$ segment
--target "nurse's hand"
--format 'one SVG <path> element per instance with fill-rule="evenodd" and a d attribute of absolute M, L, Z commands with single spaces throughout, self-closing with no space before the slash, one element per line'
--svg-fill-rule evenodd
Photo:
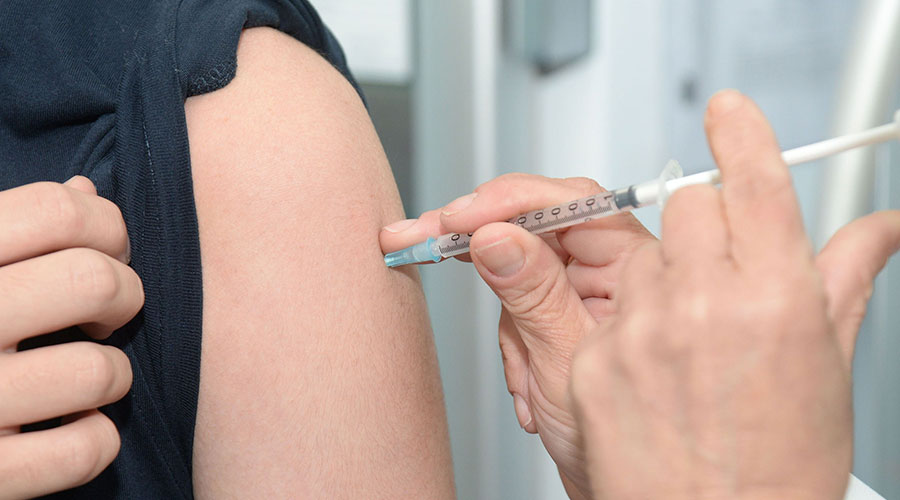
<path fill-rule="evenodd" d="M 143 305 L 143 290 L 138 276 L 127 266 L 128 246 L 125 224 L 116 206 L 97 195 L 92 183 L 84 177 L 76 177 L 64 184 L 38 183 L 0 192 L 0 499 L 38 496 L 83 484 L 101 472 L 116 457 L 120 442 L 115 425 L 96 408 L 119 400 L 131 386 L 132 374 L 128 358 L 119 349 L 88 342 L 76 342 L 16 352 L 16 346 L 23 339 L 77 325 L 94 338 L 103 338 L 132 318 Z M 20 426 L 62 416 L 65 425 L 51 429 L 20 434 Z"/>
<path fill-rule="evenodd" d="M 477 187 L 474 195 L 462 197 L 443 208 L 425 213 L 417 220 L 401 221 L 381 232 L 382 251 L 393 251 L 440 234 L 478 230 L 471 241 L 475 266 L 502 301 L 503 307 L 499 327 L 499 339 L 506 379 L 520 425 L 530 433 L 539 432 L 544 445 L 556 462 L 570 495 L 574 497 L 589 489 L 584 467 L 584 452 L 569 392 L 570 366 L 576 347 L 585 335 L 596 330 L 610 330 L 617 317 L 617 287 L 625 263 L 634 252 L 657 241 L 631 214 L 620 214 L 538 237 L 510 224 L 492 222 L 507 219 L 524 212 L 599 193 L 603 189 L 595 182 L 585 178 L 557 179 L 511 173 Z"/>
<path fill-rule="evenodd" d="M 654 310 L 694 302 L 684 288 L 657 301 L 643 295 L 665 284 L 655 283 L 648 291 L 632 285 L 628 296 L 622 293 L 623 264 L 636 260 L 633 255 L 660 254 L 660 246 L 629 215 L 597 220 L 543 240 L 509 224 L 489 224 L 476 232 L 471 243 L 476 267 L 504 304 L 500 333 L 506 376 L 521 423 L 531 432 L 537 430 L 558 465 L 570 496 L 591 496 L 584 460 L 584 442 L 579 432 L 571 397 L 566 393 L 574 347 L 583 336 L 593 338 L 580 356 L 575 382 L 582 421 L 592 420 L 587 436 L 596 491 L 615 499 L 624 490 L 606 487 L 608 479 L 631 478 L 624 486 L 655 488 L 654 494 L 664 496 L 677 490 L 677 470 L 663 458 L 663 465 L 651 471 L 643 466 L 642 457 L 628 454 L 635 443 L 597 439 L 607 421 L 627 425 L 632 417 L 637 426 L 642 412 L 659 413 L 657 406 L 639 408 L 633 416 L 624 408 L 599 404 L 601 396 L 644 397 L 618 378 L 612 379 L 609 363 L 598 364 L 598 344 L 610 346 L 595 339 L 629 339 L 633 334 L 624 329 L 646 317 L 659 320 L 657 336 L 684 333 L 676 323 Z M 900 224 L 896 213 L 879 213 L 856 222 L 841 231 L 814 261 L 827 297 L 828 322 L 833 325 L 842 364 L 837 367 L 838 377 L 846 377 L 856 335 L 864 314 L 873 278 L 900 241 Z M 402 221 L 380 234 L 384 251 L 395 250 L 437 234 L 470 231 L 490 221 L 504 220 L 516 214 L 596 193 L 599 189 L 583 179 L 556 180 L 512 174 L 478 187 L 476 196 L 463 197 L 440 210 L 428 212 L 417 221 Z M 753 149 L 713 131 L 732 129 L 739 138 L 748 129 L 733 117 L 729 125 L 711 124 L 711 137 L 719 160 L 735 162 Z M 774 206 L 776 222 L 765 218 L 768 208 L 758 214 L 773 231 L 790 230 L 804 242 L 807 262 L 813 254 L 805 242 L 794 203 L 786 214 L 784 204 Z M 699 256 L 721 230 L 706 228 L 707 216 L 690 214 L 683 222 L 694 228 L 681 239 L 698 247 Z M 647 454 L 665 449 L 656 441 L 642 442 L 644 429 L 632 428 L 623 435 L 638 440 Z M 759 239 L 762 250 L 775 244 L 758 225 L 748 224 L 742 234 Z M 710 299 L 722 296 L 740 284 L 708 281 Z M 645 370 L 682 359 L 664 349 L 656 354 L 664 359 L 640 365 Z M 700 257 L 693 272 L 682 278 L 711 278 Z M 725 190 L 733 198 L 741 194 L 740 174 L 727 177 L 734 186 Z M 693 188 L 678 197 L 718 194 L 711 188 Z M 630 264 L 631 282 L 649 272 L 637 264 Z M 769 133 L 765 151 L 777 156 L 777 146 Z M 667 235 L 674 233 L 671 208 L 666 214 Z M 610 473 L 621 463 L 628 463 L 632 469 L 623 474 Z M 631 351 L 611 349 L 623 361 L 631 359 Z M 656 337 L 648 334 L 645 348 L 656 348 Z M 783 279 L 788 275 L 775 273 L 759 279 Z M 794 198 L 786 172 L 787 186 L 780 189 Z M 681 391 L 681 387 L 668 379 L 659 381 Z M 693 325 L 691 334 L 700 339 L 704 335 Z M 750 294 L 750 303 L 769 296 Z M 836 424 L 845 432 L 849 432 L 846 421 Z M 689 483 L 704 489 L 699 477 Z M 722 309 L 736 306 L 728 299 Z M 752 186 L 756 181 L 748 176 L 744 181 Z M 845 473 L 834 476 L 843 484 Z M 675 416 L 659 414 L 662 421 Z M 734 164 L 723 167 L 734 173 Z M 816 312 L 797 310 L 800 315 Z M 669 439 L 679 439 L 677 431 Z M 687 280 L 684 287 L 696 285 Z"/>
<path fill-rule="evenodd" d="M 706 117 L 707 136 L 723 177 L 722 190 L 700 185 L 674 193 L 664 211 L 661 243 L 645 246 L 628 261 L 618 289 L 619 314 L 611 329 L 595 328 L 574 360 L 572 386 L 584 438 L 594 495 L 603 498 L 745 498 L 840 499 L 844 495 L 852 460 L 851 367 L 853 348 L 875 277 L 900 244 L 900 211 L 888 211 L 867 216 L 843 228 L 816 258 L 806 235 L 788 170 L 782 160 L 776 139 L 760 110 L 746 97 L 729 90 L 712 99 Z"/>

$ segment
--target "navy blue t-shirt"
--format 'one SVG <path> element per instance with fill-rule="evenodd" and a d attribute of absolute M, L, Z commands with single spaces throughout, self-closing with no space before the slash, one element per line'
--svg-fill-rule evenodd
<path fill-rule="evenodd" d="M 3 0 L 0 4 L 0 190 L 44 180 L 62 182 L 79 173 L 92 179 L 101 195 L 113 201 L 122 211 L 131 243 L 131 265 L 143 281 L 146 299 L 142 312 L 108 341 L 126 351 L 134 371 L 133 387 L 122 401 L 102 409 L 115 423 L 122 437 L 122 449 L 112 465 L 88 485 L 57 495 L 63 498 L 192 498 L 192 447 L 198 392 L 201 333 L 201 272 L 197 220 L 194 202 L 184 107 L 185 98 L 213 91 L 226 85 L 235 75 L 237 42 L 244 27 L 274 26 L 316 50 L 350 79 L 340 48 L 306 0 Z M 80 335 L 67 331 L 64 339 Z"/>

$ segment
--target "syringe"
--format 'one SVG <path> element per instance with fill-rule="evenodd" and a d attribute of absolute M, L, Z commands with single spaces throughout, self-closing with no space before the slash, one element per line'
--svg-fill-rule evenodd
<path fill-rule="evenodd" d="M 625 187 L 519 215 L 507 221 L 536 234 L 554 231 L 618 213 L 654 204 L 662 205 L 671 193 L 686 186 L 701 184 L 718 185 L 721 181 L 721 174 L 718 168 L 683 177 L 681 168 L 676 161 L 670 160 L 658 179 Z M 783 152 L 782 159 L 790 166 L 819 159 L 855 148 L 900 138 L 900 109 L 894 114 L 894 122 L 861 132 L 845 135 Z M 443 259 L 468 252 L 472 234 L 451 233 L 439 236 L 395 252 L 388 253 L 384 258 L 386 265 L 390 267 L 429 262 L 439 262 Z"/>

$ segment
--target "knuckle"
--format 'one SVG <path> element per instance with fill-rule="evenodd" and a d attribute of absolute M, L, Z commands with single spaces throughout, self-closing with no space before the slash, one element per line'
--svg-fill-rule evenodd
<path fill-rule="evenodd" d="M 654 343 L 654 351 L 657 356 L 667 359 L 671 359 L 686 355 L 693 348 L 698 332 L 705 332 L 716 331 L 716 324 L 723 313 L 727 315 L 733 306 L 729 304 L 723 304 L 716 292 L 709 287 L 695 286 L 686 287 L 671 300 L 672 307 L 671 313 L 667 327 L 660 329 Z"/>
<path fill-rule="evenodd" d="M 713 319 L 715 295 L 708 288 L 696 286 L 691 286 L 685 288 L 672 299 L 673 308 L 674 315 L 673 316 L 678 322 L 694 326 L 706 325 Z"/>
<path fill-rule="evenodd" d="M 658 320 L 655 314 L 646 312 L 631 314 L 622 319 L 617 337 L 617 353 L 616 357 L 619 365 L 626 367 L 632 364 L 642 364 L 650 355 L 653 344 L 660 341 L 661 337 L 666 333 L 663 323 Z"/>
<path fill-rule="evenodd" d="M 522 393 L 525 389 L 524 378 L 524 372 L 509 365 L 504 365 L 504 376 L 507 388 L 507 392 L 511 395 L 518 393 Z"/>
<path fill-rule="evenodd" d="M 133 313 L 136 314 L 143 306 L 145 302 L 145 294 L 142 281 L 135 271 L 130 268 L 128 268 L 134 282 L 135 292 L 135 301 L 133 309 Z"/>
<path fill-rule="evenodd" d="M 498 323 L 498 344 L 504 366 L 510 359 L 510 352 L 518 352 L 517 340 L 520 339 L 518 331 L 512 318 L 509 314 L 508 310 L 504 307 L 501 311 L 500 317 Z"/>
<path fill-rule="evenodd" d="M 111 260 L 97 251 L 82 248 L 69 250 L 69 279 L 72 291 L 96 308 L 101 308 L 105 307 L 115 300 L 120 290 L 120 284 L 117 272 Z"/>
<path fill-rule="evenodd" d="M 501 356 L 501 360 L 504 367 L 509 368 L 518 363 L 520 359 L 517 352 L 514 351 L 515 347 L 512 340 L 506 339 L 501 337 L 499 341 L 499 345 Z"/>
<path fill-rule="evenodd" d="M 129 318 L 134 316 L 143 307 L 145 300 L 143 282 L 136 272 L 131 267 L 119 265 L 111 262 L 111 266 L 120 268 L 117 278 L 117 285 L 116 296 L 120 302 L 123 310 L 127 310 Z"/>
<path fill-rule="evenodd" d="M 114 244 L 114 250 L 118 253 L 124 253 L 128 245 L 128 236 L 126 223 L 118 206 L 112 202 L 104 198 L 98 198 L 104 208 L 104 219 L 106 219 Z"/>
<path fill-rule="evenodd" d="M 101 452 L 101 459 L 97 462 L 98 466 L 98 471 L 106 467 L 117 454 L 121 446 L 121 439 L 118 430 L 113 422 L 106 416 L 100 413 L 97 423 L 96 429 L 98 438 L 99 448 Z"/>
<path fill-rule="evenodd" d="M 439 221 L 442 211 L 441 207 L 437 209 L 433 209 L 422 213 L 418 218 L 421 221 Z"/>
<path fill-rule="evenodd" d="M 526 361 L 520 351 L 503 348 L 501 352 L 504 374 L 506 381 L 507 389 L 510 394 L 524 391 L 526 382 L 525 379 L 527 372 Z"/>
<path fill-rule="evenodd" d="M 84 400 L 89 404 L 99 406 L 108 402 L 117 395 L 117 380 L 120 376 L 116 363 L 113 359 L 114 354 L 111 350 L 99 345 L 86 342 L 79 344 L 79 352 L 75 352 L 73 379 Z"/>
<path fill-rule="evenodd" d="M 521 187 L 533 184 L 535 180 L 544 179 L 543 177 L 532 174 L 514 172 L 505 174 L 479 185 L 474 191 L 481 194 L 487 192 L 508 203 L 514 201 L 519 193 Z"/>
<path fill-rule="evenodd" d="M 629 314 L 625 314 L 621 320 L 619 329 L 623 332 L 623 339 L 628 339 L 654 335 L 662 328 L 654 312 L 637 310 Z"/>
<path fill-rule="evenodd" d="M 522 173 L 519 172 L 507 173 L 500 176 L 493 181 L 488 182 L 495 182 L 499 184 L 517 184 L 522 182 L 528 180 L 535 178 L 536 176 L 529 174 Z"/>
<path fill-rule="evenodd" d="M 117 235 L 123 237 L 127 234 L 125 221 L 121 211 L 117 205 L 106 198 L 98 197 L 97 198 L 103 208 L 105 215 L 114 225 Z"/>
<path fill-rule="evenodd" d="M 85 220 L 84 213 L 80 204 L 71 190 L 61 184 L 50 182 L 41 182 L 33 185 L 32 192 L 34 198 L 35 212 L 48 219 L 59 238 L 69 241 L 76 239 L 83 233 L 85 226 Z"/>
<path fill-rule="evenodd" d="M 593 179 L 585 177 L 571 177 L 565 179 L 566 182 L 585 194 L 586 195 L 598 193 L 606 191 L 598 182 Z"/>

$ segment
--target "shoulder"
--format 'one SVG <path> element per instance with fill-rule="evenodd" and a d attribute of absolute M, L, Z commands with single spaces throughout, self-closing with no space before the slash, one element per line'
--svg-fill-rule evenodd
<path fill-rule="evenodd" d="M 277 30 L 318 53 L 348 79 L 353 81 L 346 64 L 341 47 L 322 22 L 317 13 L 305 0 L 231 0 L 223 2 L 211 2 L 203 0 L 180 0 L 174 13 L 172 33 L 165 32 L 165 44 L 171 39 L 175 42 L 175 59 L 178 69 L 178 77 L 186 96 L 198 95 L 216 90 L 229 83 L 235 72 L 235 50 L 239 42 L 245 45 L 249 43 L 245 38 L 266 38 L 266 34 L 246 36 L 241 31 L 251 27 L 277 27 Z"/>
<path fill-rule="evenodd" d="M 281 32 L 268 28 L 254 28 L 244 32 L 238 48 L 238 70 L 234 81 L 217 92 L 188 99 L 185 105 L 197 202 L 203 203 L 207 194 L 218 197 L 241 196 L 241 214 L 228 214 L 227 217 L 240 216 L 256 206 L 265 208 L 266 217 L 288 217 L 274 209 L 286 203 L 304 205 L 311 209 L 327 208 L 340 201 L 344 215 L 353 213 L 353 219 L 377 218 L 387 220 L 400 215 L 398 198 L 390 169 L 361 98 L 348 80 L 317 52 Z M 385 203 L 376 215 L 369 209 L 359 213 L 360 203 L 371 203 L 374 188 Z M 342 191 L 321 191 L 328 181 L 344 187 Z M 309 223 L 322 224 L 323 220 L 306 219 Z M 361 192 L 369 193 L 364 201 L 358 198 Z M 217 212 L 209 217 L 225 216 Z"/>

